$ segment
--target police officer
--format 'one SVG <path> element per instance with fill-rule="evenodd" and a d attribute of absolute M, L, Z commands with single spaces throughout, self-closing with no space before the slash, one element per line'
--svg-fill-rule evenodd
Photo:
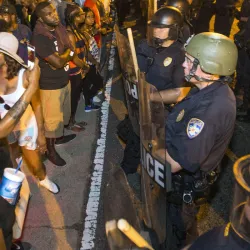
<path fill-rule="evenodd" d="M 184 20 L 183 29 L 182 27 L 182 32 L 183 38 L 182 36 L 181 40 L 184 44 L 193 33 L 193 27 L 189 20 L 190 18 L 190 5 L 188 1 L 186 0 L 169 0 L 164 4 L 167 6 L 171 6 L 176 8 L 179 9 L 183 16 Z"/>
<path fill-rule="evenodd" d="M 165 95 L 164 102 L 169 103 L 175 103 L 181 94 L 184 86 L 184 70 L 182 66 L 184 59 L 184 55 L 183 44 L 177 40 L 180 36 L 183 25 L 183 18 L 180 11 L 174 7 L 163 7 L 156 12 L 152 18 L 152 20 L 148 28 L 148 40 L 141 41 L 136 50 L 139 67 L 141 71 L 146 73 L 146 80 L 151 84 L 155 86 L 159 91 L 164 90 L 168 90 Z"/>
<path fill-rule="evenodd" d="M 249 155 L 243 157 L 236 162 L 234 166 L 234 175 L 236 180 L 236 184 L 234 192 L 234 198 L 233 209 L 232 209 L 230 222 L 226 225 L 212 230 L 206 233 L 200 237 L 189 247 L 184 248 L 183 250 L 211 250 L 220 250 L 218 249 L 237 250 L 250 249 L 250 174 L 249 176 L 250 171 L 249 162 L 250 158 Z"/>
<path fill-rule="evenodd" d="M 203 2 L 202 0 L 202 5 L 200 10 L 198 16 L 195 27 L 195 31 L 196 35 L 198 33 L 205 32 L 209 31 L 209 24 L 211 19 L 214 14 L 215 16 L 214 31 L 225 35 L 229 37 L 231 29 L 233 23 L 235 11 L 235 7 L 236 1 L 232 0 L 204 0 Z"/>
<path fill-rule="evenodd" d="M 178 228 L 183 231 L 182 222 L 185 224 L 184 228 L 193 235 L 197 234 L 194 226 L 198 205 L 206 200 L 209 193 L 211 184 L 215 182 L 220 168 L 220 164 L 233 133 L 236 114 L 236 102 L 234 94 L 227 84 L 228 78 L 235 71 L 237 60 L 237 49 L 232 40 L 223 35 L 216 33 L 209 32 L 207 33 L 201 33 L 193 37 L 189 42 L 186 48 L 185 62 L 183 64 L 186 80 L 193 84 L 194 87 L 186 98 L 177 104 L 167 118 L 166 127 L 166 158 L 171 166 L 171 170 L 173 174 L 173 187 L 180 187 L 174 191 L 169 198 L 170 202 L 175 203 L 177 199 L 171 199 L 173 196 L 181 198 L 181 202 L 174 205 L 182 205 L 183 222 L 172 219 L 172 223 Z M 173 207 L 180 212 L 179 207 Z"/>

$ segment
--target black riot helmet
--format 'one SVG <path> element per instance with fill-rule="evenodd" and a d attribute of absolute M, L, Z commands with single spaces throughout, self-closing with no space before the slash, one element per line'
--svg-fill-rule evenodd
<path fill-rule="evenodd" d="M 167 0 L 164 5 L 167 6 L 171 6 L 177 8 L 182 14 L 185 19 L 189 19 L 189 16 L 190 6 L 187 0 Z"/>
<path fill-rule="evenodd" d="M 167 7 L 160 8 L 153 16 L 151 21 L 148 26 L 152 29 L 157 28 L 169 28 L 169 35 L 165 39 L 153 38 L 156 45 L 156 47 L 160 47 L 165 41 L 170 40 L 178 40 L 179 37 L 183 26 L 183 17 L 180 11 L 176 8 L 167 6 Z"/>

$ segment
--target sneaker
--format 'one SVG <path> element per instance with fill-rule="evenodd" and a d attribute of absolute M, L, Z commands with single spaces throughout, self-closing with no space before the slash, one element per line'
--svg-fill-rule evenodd
<path fill-rule="evenodd" d="M 85 106 L 85 112 L 87 112 L 96 111 L 100 109 L 100 106 L 92 104 L 92 105 Z"/>
<path fill-rule="evenodd" d="M 76 134 L 69 134 L 71 135 L 66 135 L 56 139 L 55 144 L 56 145 L 61 145 L 69 142 L 76 138 Z"/>
<path fill-rule="evenodd" d="M 49 180 L 47 176 L 46 175 L 45 179 L 39 182 L 40 185 L 46 188 L 46 189 L 54 194 L 58 194 L 60 191 L 60 190 L 59 186 L 50 180 Z"/>
<path fill-rule="evenodd" d="M 13 244 L 12 242 L 11 250 L 28 250 L 32 249 L 32 245 L 30 243 L 26 242 L 14 242 Z"/>

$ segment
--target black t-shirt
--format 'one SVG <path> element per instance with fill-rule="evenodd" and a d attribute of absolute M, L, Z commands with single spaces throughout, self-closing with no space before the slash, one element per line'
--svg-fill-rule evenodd
<path fill-rule="evenodd" d="M 57 69 L 53 68 L 46 60 L 47 57 L 55 53 L 56 52 L 58 52 L 57 41 L 54 33 L 54 38 L 50 39 L 46 36 L 40 34 L 38 35 L 34 35 L 32 39 L 32 42 L 36 49 L 36 53 L 39 59 L 39 65 L 41 69 L 40 84 L 40 89 L 47 90 L 53 90 L 60 89 L 64 87 L 68 84 L 69 80 L 69 65 L 67 64 L 63 67 L 65 68 Z"/>
<path fill-rule="evenodd" d="M 185 55 L 182 44 L 178 42 L 174 42 L 171 46 L 163 48 L 157 49 L 148 45 L 146 40 L 143 40 L 138 46 L 136 50 L 138 62 L 139 67 L 141 71 L 146 73 L 146 80 L 151 84 L 155 86 L 159 91 L 169 89 L 175 88 L 179 88 L 185 86 L 184 73 L 184 68 L 182 67 L 185 57 Z"/>
<path fill-rule="evenodd" d="M 221 226 L 223 227 L 216 228 L 204 234 L 197 239 L 189 249 L 190 250 L 250 250 L 250 244 L 242 239 L 238 236 L 236 234 L 232 229 L 231 227 L 229 230 L 229 234 L 224 234 L 226 230 L 225 231 L 226 227 L 225 226 Z"/>
<path fill-rule="evenodd" d="M 208 172 L 218 167 L 224 155 L 231 138 L 233 134 L 236 116 L 236 101 L 233 93 L 229 86 L 218 81 L 201 90 L 194 88 L 192 89 L 190 95 L 181 102 L 175 106 L 171 113 L 168 115 L 166 125 L 166 144 L 169 155 L 184 169 L 192 173 L 194 173 L 200 169 L 205 172 Z"/>

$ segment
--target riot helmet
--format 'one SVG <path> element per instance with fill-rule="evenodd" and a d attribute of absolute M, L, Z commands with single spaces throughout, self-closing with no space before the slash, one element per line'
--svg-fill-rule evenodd
<path fill-rule="evenodd" d="M 167 0 L 164 5 L 167 6 L 171 6 L 177 8 L 182 14 L 185 19 L 189 19 L 189 16 L 190 6 L 187 0 Z"/>
<path fill-rule="evenodd" d="M 234 175 L 236 182 L 234 191 L 233 206 L 231 213 L 230 219 L 231 227 L 239 237 L 250 243 L 250 155 L 248 155 L 243 157 L 236 161 L 233 168 Z"/>
<path fill-rule="evenodd" d="M 229 38 L 221 34 L 212 32 L 205 32 L 196 35 L 190 38 L 187 42 L 185 46 L 186 53 L 192 56 L 194 59 L 192 68 L 187 76 L 185 77 L 188 82 L 194 77 L 198 81 L 210 81 L 210 80 L 198 77 L 196 74 L 197 67 L 200 65 L 201 70 L 209 74 L 221 76 L 227 76 L 226 78 L 232 75 L 235 71 L 238 57 L 238 53 L 237 48 L 233 41 Z"/>
<path fill-rule="evenodd" d="M 181 13 L 177 8 L 173 7 L 164 7 L 160 9 L 153 15 L 152 19 L 149 23 L 149 27 L 151 36 L 149 37 L 151 41 L 151 45 L 155 47 L 161 47 L 164 42 L 170 40 L 176 40 L 179 38 L 180 34 L 183 24 L 183 18 Z M 161 38 L 155 37 L 153 30 L 156 28 L 161 28 L 159 29 L 169 28 L 169 32 L 167 37 L 163 38 Z"/>

